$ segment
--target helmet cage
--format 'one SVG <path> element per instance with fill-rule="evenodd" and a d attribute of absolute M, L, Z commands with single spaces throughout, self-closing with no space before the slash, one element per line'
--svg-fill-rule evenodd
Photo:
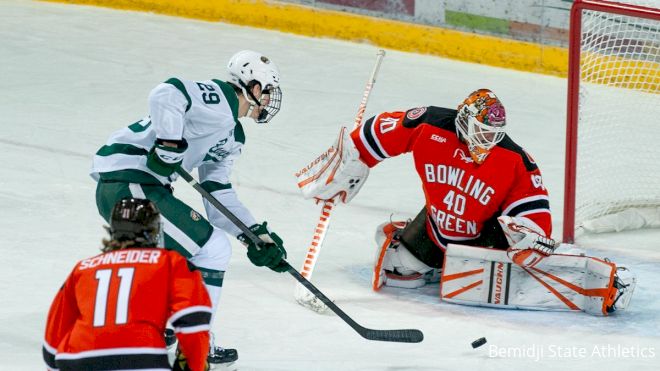
<path fill-rule="evenodd" d="M 481 164 L 488 155 L 491 149 L 505 137 L 505 129 L 506 123 L 504 109 L 499 101 L 491 91 L 483 89 L 472 93 L 459 107 L 455 122 L 457 130 L 466 143 L 474 161 Z"/>
<path fill-rule="evenodd" d="M 256 105 L 257 106 L 262 108 L 258 116 L 255 120 L 257 123 L 262 124 L 269 122 L 279 111 L 281 107 L 282 97 L 281 89 L 278 87 L 267 86 L 267 88 L 262 90 L 261 99 L 256 98 L 252 92 L 252 88 L 259 83 L 255 80 L 252 80 L 246 87 L 242 81 L 239 81 L 244 95 L 250 104 L 250 108 L 247 114 L 249 116 Z M 267 101 L 268 103 L 263 108 L 264 96 L 268 96 Z"/>
<path fill-rule="evenodd" d="M 241 89 L 244 96 L 251 106 L 248 115 L 251 113 L 255 106 L 261 107 L 263 109 L 255 120 L 258 123 L 268 123 L 279 111 L 281 106 L 282 94 L 279 84 L 280 75 L 278 67 L 264 55 L 253 51 L 244 50 L 235 54 L 230 60 L 227 67 L 230 75 L 230 81 Z M 258 83 L 262 89 L 261 97 L 256 97 L 252 92 L 252 88 Z M 269 95 L 268 104 L 263 107 L 264 95 Z"/>
<path fill-rule="evenodd" d="M 267 105 L 263 107 L 256 121 L 258 123 L 266 123 L 270 121 L 279 111 L 281 107 L 282 97 L 282 93 L 280 87 L 270 87 L 263 91 L 262 98 L 264 94 L 269 96 Z"/>
<path fill-rule="evenodd" d="M 480 122 L 473 114 L 469 113 L 470 109 L 468 105 L 464 105 L 459 113 L 457 117 L 457 127 L 467 142 L 487 150 L 491 149 L 505 137 L 505 124 L 491 125 Z M 468 111 L 467 113 L 463 111 Z"/>

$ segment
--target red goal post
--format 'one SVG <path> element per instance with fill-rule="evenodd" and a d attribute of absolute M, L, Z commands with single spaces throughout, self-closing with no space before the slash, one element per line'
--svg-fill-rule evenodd
<path fill-rule="evenodd" d="M 584 220 L 620 212 L 629 208 L 660 207 L 660 157 L 657 150 L 660 146 L 660 0 L 622 0 L 618 2 L 599 0 L 575 0 L 571 10 L 570 28 L 564 202 L 563 242 L 574 242 L 576 228 L 583 225 Z M 648 143 L 649 150 L 655 150 L 655 158 L 645 152 Z M 654 173 L 650 179 L 645 179 L 646 172 Z M 634 166 L 639 167 L 635 173 Z"/>

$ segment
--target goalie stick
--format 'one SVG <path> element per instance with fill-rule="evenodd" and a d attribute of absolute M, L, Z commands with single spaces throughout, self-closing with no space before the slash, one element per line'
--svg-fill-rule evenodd
<path fill-rule="evenodd" d="M 360 335 L 364 338 L 370 340 L 393 342 L 413 343 L 417 343 L 422 341 L 424 337 L 422 332 L 417 329 L 405 329 L 383 330 L 371 329 L 363 327 L 356 322 L 327 297 L 308 280 L 297 271 L 287 262 L 286 263 L 288 272 L 308 290 L 312 293 Z M 256 234 L 250 231 L 248 227 L 220 202 L 200 185 L 189 173 L 179 166 L 176 172 L 184 179 L 208 201 L 215 207 L 245 234 L 252 242 L 261 247 L 265 244 Z"/>
<path fill-rule="evenodd" d="M 329 227 L 331 214 L 333 208 L 336 204 L 336 197 L 324 202 L 321 211 L 318 222 L 315 228 L 314 234 L 301 269 L 302 276 L 310 280 L 327 232 Z M 377 76 L 380 66 L 385 55 L 385 51 L 381 49 L 377 53 L 377 58 L 370 77 L 366 85 L 354 122 L 354 129 L 361 125 L 363 117 L 369 97 Z M 326 312 L 328 308 L 318 297 L 313 295 L 302 285 L 297 284 L 293 295 L 299 304 L 316 312 L 321 313 Z"/>

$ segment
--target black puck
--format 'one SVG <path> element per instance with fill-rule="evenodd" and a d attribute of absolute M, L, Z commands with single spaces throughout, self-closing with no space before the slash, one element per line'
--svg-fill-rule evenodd
<path fill-rule="evenodd" d="M 487 341 L 485 337 L 482 337 L 476 340 L 471 343 L 473 349 L 475 349 L 485 344 Z"/>

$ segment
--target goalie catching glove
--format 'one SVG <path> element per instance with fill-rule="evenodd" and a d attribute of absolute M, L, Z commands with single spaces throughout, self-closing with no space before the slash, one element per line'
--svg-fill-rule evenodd
<path fill-rule="evenodd" d="M 247 256 L 254 265 L 259 266 L 266 266 L 272 270 L 278 272 L 282 272 L 287 271 L 289 266 L 284 259 L 287 257 L 286 251 L 283 246 L 283 240 L 276 234 L 268 230 L 266 221 L 265 223 L 252 225 L 249 229 L 265 243 L 259 246 L 244 234 L 240 234 L 237 239 L 247 246 Z"/>
<path fill-rule="evenodd" d="M 297 183 L 305 198 L 314 198 L 318 200 L 325 201 L 338 197 L 345 203 L 349 202 L 359 191 L 368 177 L 369 169 L 359 158 L 359 154 L 346 128 L 342 126 L 337 140 L 333 146 L 306 167 L 296 173 Z"/>
<path fill-rule="evenodd" d="M 501 216 L 497 218 L 510 246 L 507 251 L 507 254 L 512 261 L 517 264 L 524 267 L 533 267 L 546 257 L 554 253 L 557 244 L 554 240 L 541 234 L 539 228 L 526 218 L 518 217 Z"/>

